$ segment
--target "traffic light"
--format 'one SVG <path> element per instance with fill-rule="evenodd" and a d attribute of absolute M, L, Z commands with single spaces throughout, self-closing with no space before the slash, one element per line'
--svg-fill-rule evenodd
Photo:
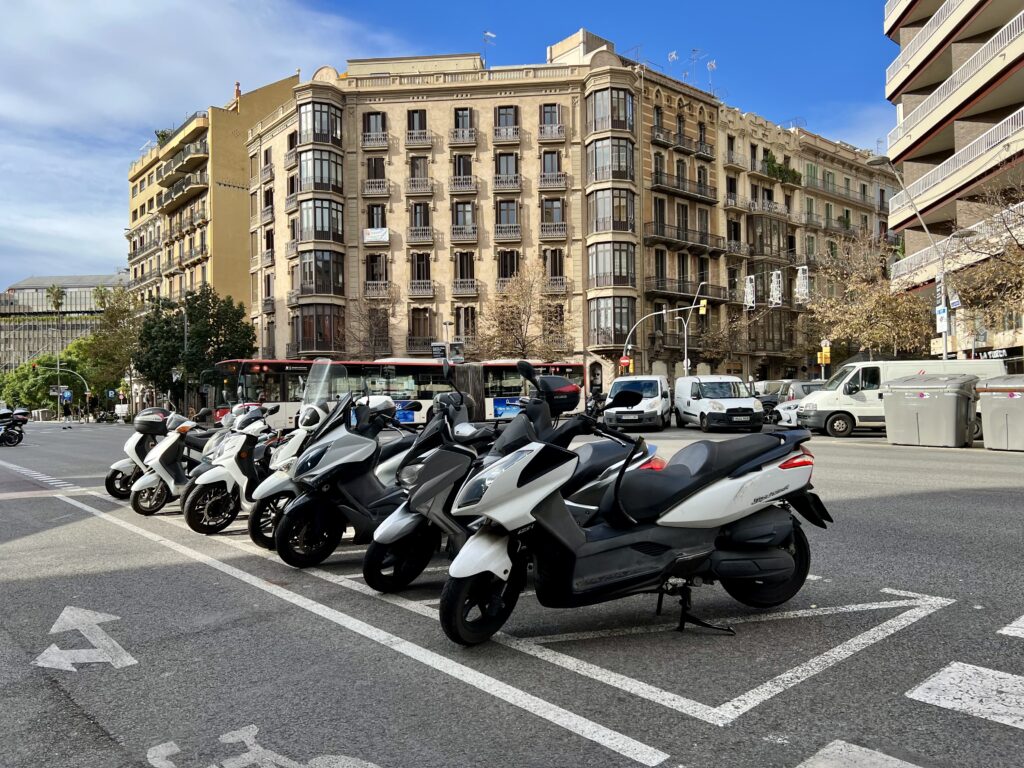
<path fill-rule="evenodd" d="M 701 299 L 699 305 L 699 315 L 707 315 L 707 309 L 708 303 L 707 299 Z"/>
<path fill-rule="evenodd" d="M 830 364 L 831 360 L 830 359 L 830 347 L 826 347 L 821 352 L 823 364 Z"/>
<path fill-rule="evenodd" d="M 37 372 L 38 366 L 35 362 L 31 364 L 31 369 L 34 375 Z"/>

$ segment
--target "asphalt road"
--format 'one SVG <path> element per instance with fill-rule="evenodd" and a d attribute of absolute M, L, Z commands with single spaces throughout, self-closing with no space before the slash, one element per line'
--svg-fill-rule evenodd
<path fill-rule="evenodd" d="M 248 542 L 243 521 L 219 536 L 202 537 L 186 529 L 175 509 L 146 519 L 104 495 L 101 481 L 131 430 L 118 425 L 81 425 L 68 432 L 51 425 L 29 425 L 23 446 L 0 450 L 0 764 L 5 768 L 308 766 L 597 766 L 875 768 L 1018 766 L 1024 764 L 1024 606 L 1020 560 L 1024 538 L 1024 455 L 986 451 L 893 447 L 876 435 L 813 439 L 816 488 L 837 521 L 827 532 L 808 526 L 814 579 L 787 606 L 762 614 L 735 603 L 718 587 L 695 590 L 694 609 L 702 617 L 734 621 L 736 637 L 693 631 L 674 633 L 674 605 L 658 618 L 649 596 L 569 612 L 543 608 L 524 596 L 499 640 L 467 651 L 447 642 L 436 623 L 436 601 L 446 573 L 441 559 L 402 597 L 380 598 L 358 579 L 362 546 L 347 543 L 320 568 L 297 572 Z M 648 437 L 666 457 L 703 434 L 673 429 Z"/>

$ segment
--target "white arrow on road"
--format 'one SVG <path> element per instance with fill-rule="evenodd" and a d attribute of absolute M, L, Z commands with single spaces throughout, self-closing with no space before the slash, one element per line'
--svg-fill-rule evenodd
<path fill-rule="evenodd" d="M 101 623 L 120 620 L 118 616 L 96 612 L 68 605 L 62 612 L 48 634 L 72 631 L 78 631 L 92 644 L 93 648 L 63 650 L 54 644 L 49 647 L 32 662 L 33 665 L 76 672 L 75 663 L 108 663 L 118 669 L 139 663 L 126 650 L 97 625 Z"/>

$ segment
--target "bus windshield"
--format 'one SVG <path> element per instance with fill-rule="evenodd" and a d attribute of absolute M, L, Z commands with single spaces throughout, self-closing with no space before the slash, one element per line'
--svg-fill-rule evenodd
<path fill-rule="evenodd" d="M 833 391 L 838 389 L 844 379 L 845 380 L 856 367 L 852 365 L 846 365 L 839 369 L 828 381 L 824 386 L 823 389 L 827 391 Z"/>

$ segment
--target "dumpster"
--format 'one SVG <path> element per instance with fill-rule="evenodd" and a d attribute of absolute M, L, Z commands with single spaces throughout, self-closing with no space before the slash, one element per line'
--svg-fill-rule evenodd
<path fill-rule="evenodd" d="M 1006 375 L 984 380 L 978 383 L 977 389 L 984 433 L 985 448 L 992 450 L 1005 450 L 1024 451 L 1024 375 Z"/>
<path fill-rule="evenodd" d="M 883 383 L 882 389 L 887 439 L 892 444 L 946 447 L 970 447 L 973 442 L 973 423 L 976 416 L 976 392 L 977 376 L 962 374 L 928 374 L 903 377 Z"/>

